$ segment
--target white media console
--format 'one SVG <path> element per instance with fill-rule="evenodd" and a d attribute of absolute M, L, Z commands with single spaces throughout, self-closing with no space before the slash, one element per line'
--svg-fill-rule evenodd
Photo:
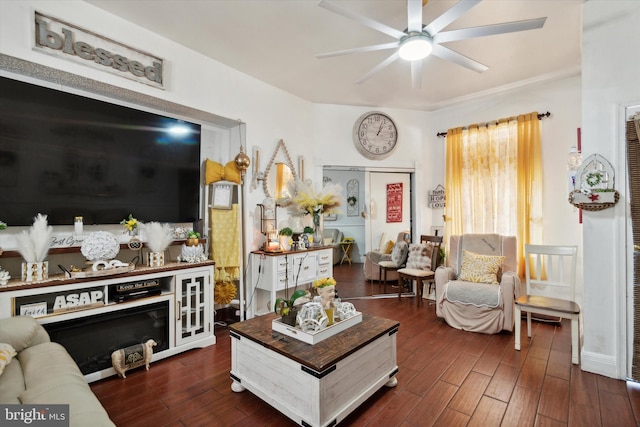
<path fill-rule="evenodd" d="M 193 348 L 215 345 L 213 305 L 213 260 L 200 263 L 168 263 L 161 267 L 138 266 L 131 272 L 110 276 L 80 279 L 69 278 L 62 274 L 51 276 L 45 281 L 28 283 L 11 280 L 7 286 L 0 287 L 0 318 L 22 315 L 31 315 L 41 323 L 53 338 L 66 347 L 89 382 L 116 374 L 110 364 L 111 351 L 142 342 L 151 337 L 159 343 L 154 350 L 154 361 L 168 357 Z"/>

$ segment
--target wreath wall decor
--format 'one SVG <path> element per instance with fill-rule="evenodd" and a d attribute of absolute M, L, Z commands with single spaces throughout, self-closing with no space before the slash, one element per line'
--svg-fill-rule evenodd
<path fill-rule="evenodd" d="M 351 217 L 355 216 L 359 216 L 360 213 L 358 200 L 359 194 L 359 181 L 356 179 L 352 179 L 347 182 L 347 216 Z"/>
<path fill-rule="evenodd" d="M 615 174 L 611 163 L 601 155 L 593 154 L 586 159 L 579 167 L 576 173 L 576 178 L 573 191 L 569 195 L 569 202 L 576 207 L 588 211 L 597 211 L 613 207 L 619 200 L 619 194 L 615 187 Z"/>

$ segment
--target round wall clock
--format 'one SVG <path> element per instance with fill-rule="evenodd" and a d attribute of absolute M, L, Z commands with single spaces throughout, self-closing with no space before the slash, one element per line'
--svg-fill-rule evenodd
<path fill-rule="evenodd" d="M 383 112 L 372 111 L 362 115 L 356 120 L 353 130 L 353 140 L 356 147 L 361 154 L 368 159 L 377 160 L 383 159 L 389 156 L 396 147 L 398 134 L 396 125 L 390 117 Z"/>

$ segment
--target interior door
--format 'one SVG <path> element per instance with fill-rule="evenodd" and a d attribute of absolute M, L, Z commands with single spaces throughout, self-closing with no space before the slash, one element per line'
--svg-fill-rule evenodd
<path fill-rule="evenodd" d="M 411 173 L 395 172 L 369 172 L 366 182 L 366 198 L 368 210 L 365 220 L 366 238 L 366 252 L 379 248 L 383 232 L 386 240 L 395 240 L 399 232 L 411 229 Z"/>

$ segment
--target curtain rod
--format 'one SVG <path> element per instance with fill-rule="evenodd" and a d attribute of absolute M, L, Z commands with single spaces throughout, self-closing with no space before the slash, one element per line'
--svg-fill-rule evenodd
<path fill-rule="evenodd" d="M 548 111 L 545 113 L 541 113 L 537 114 L 537 118 L 540 120 L 546 117 L 550 117 L 551 115 L 552 114 Z M 445 137 L 447 136 L 447 132 L 439 132 L 435 135 L 438 137 Z M 505 119 L 501 119 L 497 121 L 504 120 Z"/>

